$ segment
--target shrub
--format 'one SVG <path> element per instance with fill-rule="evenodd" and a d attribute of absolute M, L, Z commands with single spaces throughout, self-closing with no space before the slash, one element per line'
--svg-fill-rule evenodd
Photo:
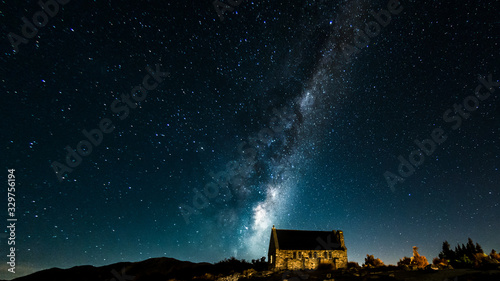
<path fill-rule="evenodd" d="M 397 265 L 398 267 L 402 267 L 406 265 L 409 266 L 411 265 L 411 258 L 407 257 L 404 257 L 398 261 Z"/>
<path fill-rule="evenodd" d="M 268 264 L 265 257 L 261 257 L 261 259 L 260 260 L 256 259 L 257 260 L 252 260 L 252 266 L 254 270 L 260 271 L 267 270 L 268 266 Z"/>
<path fill-rule="evenodd" d="M 470 259 L 467 255 L 466 256 L 465 254 L 460 257 L 456 259 L 453 261 L 455 265 L 454 267 L 459 268 L 470 268 L 474 266 L 474 261 Z"/>
<path fill-rule="evenodd" d="M 493 248 L 489 256 L 490 258 L 496 260 L 500 262 L 500 254 L 498 254 Z"/>
<path fill-rule="evenodd" d="M 379 258 L 375 259 L 373 255 L 367 255 L 367 258 L 366 256 L 364 266 L 367 267 L 379 267 L 384 266 L 384 263 Z"/>
<path fill-rule="evenodd" d="M 483 253 L 477 253 L 473 255 L 473 259 L 472 260 L 474 264 L 474 267 L 477 268 L 481 267 L 484 263 L 487 258 L 488 260 L 488 255 L 487 255 Z"/>
<path fill-rule="evenodd" d="M 232 257 L 228 259 L 227 258 L 219 262 L 215 263 L 216 268 L 218 268 L 222 270 L 228 270 L 230 269 L 239 272 L 243 272 L 244 270 L 252 268 L 252 264 L 249 263 L 244 260 L 239 260 L 234 257 Z"/>
<path fill-rule="evenodd" d="M 349 270 L 350 269 L 353 268 L 358 269 L 362 267 L 356 262 L 348 262 L 347 266 Z"/>
<path fill-rule="evenodd" d="M 433 265 L 435 265 L 441 268 L 447 267 L 449 263 L 448 264 L 448 260 L 445 259 L 435 258 L 433 260 Z"/>

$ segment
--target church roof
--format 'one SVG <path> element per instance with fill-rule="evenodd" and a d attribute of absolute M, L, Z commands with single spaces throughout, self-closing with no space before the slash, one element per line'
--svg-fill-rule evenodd
<path fill-rule="evenodd" d="M 280 250 L 314 250 L 318 249 L 327 250 L 345 250 L 342 247 L 337 235 L 335 231 L 314 231 L 294 230 L 274 229 L 276 232 L 277 243 Z"/>

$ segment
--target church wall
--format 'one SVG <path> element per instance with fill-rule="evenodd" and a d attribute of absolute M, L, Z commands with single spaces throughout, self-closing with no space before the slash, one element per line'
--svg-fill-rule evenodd
<path fill-rule="evenodd" d="M 275 260 L 275 268 L 278 269 L 299 270 L 302 269 L 314 269 L 318 268 L 319 264 L 333 264 L 336 258 L 336 268 L 347 268 L 347 255 L 346 251 L 340 250 L 302 250 L 298 251 L 292 250 L 277 250 Z M 326 258 L 324 257 L 326 252 Z"/>

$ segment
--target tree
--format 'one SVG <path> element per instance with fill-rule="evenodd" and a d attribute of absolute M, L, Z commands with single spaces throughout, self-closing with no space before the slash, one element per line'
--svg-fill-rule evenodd
<path fill-rule="evenodd" d="M 401 259 L 400 260 L 397 264 L 399 266 L 405 266 L 403 265 L 411 266 L 415 266 L 420 269 L 424 268 L 429 264 L 425 256 L 423 256 L 419 255 L 418 251 L 418 247 L 414 246 L 413 249 L 413 257 L 409 258 L 410 257 L 405 257 Z"/>
<path fill-rule="evenodd" d="M 471 238 L 469 236 L 468 241 L 468 242 L 466 246 L 466 250 L 468 255 L 472 255 L 475 254 L 476 250 L 476 248 Z"/>
<path fill-rule="evenodd" d="M 454 259 L 454 253 L 450 248 L 450 244 L 446 241 L 444 241 L 442 246 L 442 250 L 439 254 L 439 258 L 441 259 L 452 260 Z"/>
<path fill-rule="evenodd" d="M 459 257 L 463 255 L 466 251 L 466 248 L 464 244 L 460 245 L 461 244 L 457 244 L 457 246 L 455 248 L 455 255 Z"/>
<path fill-rule="evenodd" d="M 413 249 L 413 256 L 412 265 L 416 265 L 418 269 L 419 268 L 424 268 L 429 264 L 426 257 L 424 256 L 420 256 L 418 252 L 418 247 L 414 246 Z"/>
<path fill-rule="evenodd" d="M 484 252 L 481 246 L 477 243 L 476 244 L 476 253 L 484 253 Z"/>
<path fill-rule="evenodd" d="M 448 241 L 443 242 L 443 250 L 439 254 L 439 258 L 446 261 L 455 268 L 461 268 L 480 267 L 483 263 L 486 256 L 483 251 L 482 247 L 478 243 L 474 243 L 472 239 L 468 237 L 468 241 L 466 245 L 462 244 L 457 244 L 454 250 L 451 250 Z"/>

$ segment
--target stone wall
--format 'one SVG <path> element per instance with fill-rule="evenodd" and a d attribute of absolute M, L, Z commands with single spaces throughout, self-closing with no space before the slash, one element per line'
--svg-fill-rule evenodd
<path fill-rule="evenodd" d="M 302 250 L 298 251 L 292 250 L 279 250 L 276 252 L 275 265 L 275 269 L 287 269 L 291 270 L 310 269 L 316 269 L 321 264 L 335 264 L 337 268 L 347 268 L 347 255 L 346 251 L 340 250 Z M 326 252 L 326 258 L 324 257 Z"/>

